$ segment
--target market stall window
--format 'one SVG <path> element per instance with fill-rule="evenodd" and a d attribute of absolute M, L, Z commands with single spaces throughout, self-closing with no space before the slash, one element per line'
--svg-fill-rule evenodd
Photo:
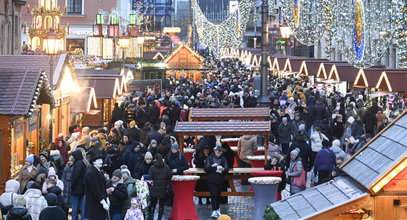
<path fill-rule="evenodd" d="M 75 50 L 76 49 L 81 49 L 83 52 L 85 48 L 85 39 L 67 39 L 66 42 L 66 51 L 70 52 Z"/>

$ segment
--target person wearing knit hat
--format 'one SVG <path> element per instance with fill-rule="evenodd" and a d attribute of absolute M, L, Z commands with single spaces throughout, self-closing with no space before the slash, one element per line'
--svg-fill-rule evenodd
<path fill-rule="evenodd" d="M 173 175 L 183 175 L 184 170 L 190 169 L 187 161 L 184 155 L 179 152 L 179 146 L 176 142 L 172 144 L 171 147 L 170 153 L 166 155 L 165 160 L 166 163 L 172 171 Z"/>
<path fill-rule="evenodd" d="M 125 215 L 125 220 L 137 220 L 144 219 L 142 209 L 141 201 L 139 197 L 135 197 L 131 199 L 131 206 L 127 211 Z"/>
<path fill-rule="evenodd" d="M 144 175 L 148 175 L 149 170 L 152 165 L 153 157 L 151 152 L 147 151 L 144 156 L 144 160 L 141 162 L 137 163 L 137 164 L 134 170 L 134 178 L 139 179 L 141 179 Z"/>
<path fill-rule="evenodd" d="M 29 164 L 29 165 L 33 165 L 34 161 L 34 157 L 31 155 L 32 156 L 28 156 L 26 159 L 26 162 L 30 163 Z"/>
<path fill-rule="evenodd" d="M 123 182 L 122 177 L 122 173 L 120 169 L 118 169 L 113 172 L 111 179 L 107 182 L 106 187 L 106 191 L 108 195 L 110 202 L 110 219 L 115 220 L 121 220 L 122 218 L 123 207 L 124 203 L 128 198 L 128 194 L 126 185 Z"/>
<path fill-rule="evenodd" d="M 226 215 L 220 215 L 218 218 L 218 220 L 232 220 L 230 216 Z"/>
<path fill-rule="evenodd" d="M 298 156 L 300 152 L 300 148 L 296 148 L 290 152 L 290 159 L 291 157 L 288 173 L 287 175 L 289 179 L 290 189 L 291 196 L 292 195 L 302 191 L 306 189 L 306 173 L 303 167 L 301 157 Z"/>
<path fill-rule="evenodd" d="M 177 143 L 173 143 L 171 146 L 171 151 L 175 150 L 173 151 L 179 151 L 180 149 L 179 150 L 179 145 Z"/>

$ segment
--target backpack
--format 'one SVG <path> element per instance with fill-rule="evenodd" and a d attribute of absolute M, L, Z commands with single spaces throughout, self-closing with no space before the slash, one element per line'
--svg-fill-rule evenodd
<path fill-rule="evenodd" d="M 187 110 L 183 109 L 181 109 L 180 114 L 180 119 L 178 120 L 183 121 L 187 121 L 188 119 L 188 115 Z"/>
<path fill-rule="evenodd" d="M 4 206 L 4 205 L 0 203 L 0 206 L 1 212 L 3 215 L 7 215 L 10 210 L 14 207 L 13 203 L 14 201 L 13 197 L 14 193 L 12 193 L 11 196 L 11 200 L 12 204 L 7 206 Z"/>

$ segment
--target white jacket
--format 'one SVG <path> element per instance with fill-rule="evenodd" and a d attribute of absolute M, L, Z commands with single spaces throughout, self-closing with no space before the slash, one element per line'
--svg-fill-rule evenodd
<path fill-rule="evenodd" d="M 310 140 L 311 138 L 311 144 L 312 150 L 313 152 L 317 152 L 321 150 L 322 148 L 322 142 L 324 139 L 328 141 L 330 140 L 324 135 L 324 134 L 317 131 L 316 131 L 311 135 Z"/>
<path fill-rule="evenodd" d="M 26 207 L 31 216 L 33 220 L 39 220 L 40 212 L 48 206 L 46 199 L 42 196 L 42 192 L 40 191 L 42 190 L 30 188 L 32 189 L 28 189 L 24 195 L 25 201 L 26 199 Z"/>

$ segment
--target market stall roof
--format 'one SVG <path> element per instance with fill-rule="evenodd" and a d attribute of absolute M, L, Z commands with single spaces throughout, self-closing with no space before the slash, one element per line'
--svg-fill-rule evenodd
<path fill-rule="evenodd" d="M 339 62 L 331 61 L 329 62 L 324 62 L 320 63 L 316 76 L 316 78 L 325 79 L 329 78 L 328 77 L 329 72 L 331 69 L 333 65 L 338 64 L 345 64 L 348 62 L 343 62 L 337 61 Z"/>
<path fill-rule="evenodd" d="M 350 83 L 354 82 L 356 76 L 359 70 L 351 65 L 347 64 L 345 64 L 339 63 L 341 64 L 336 64 L 332 65 L 332 66 L 329 73 L 328 80 L 333 80 L 337 82 L 346 82 Z"/>
<path fill-rule="evenodd" d="M 293 56 L 284 55 L 276 54 L 271 57 L 272 62 L 272 66 L 271 69 L 275 71 L 282 71 L 284 68 L 288 58 L 293 57 Z"/>
<path fill-rule="evenodd" d="M 257 54 L 252 54 L 251 61 L 252 62 L 250 62 L 252 66 L 260 66 L 261 60 L 261 56 Z"/>
<path fill-rule="evenodd" d="M 190 47 L 186 44 L 181 42 L 177 44 L 174 49 L 167 54 L 165 59 L 164 60 L 165 63 L 169 63 L 177 54 L 183 50 L 185 50 L 189 52 L 191 57 L 192 56 L 195 57 L 197 59 L 202 63 L 205 59 Z"/>
<path fill-rule="evenodd" d="M 49 80 L 50 76 L 50 63 L 46 56 L 40 55 L 0 55 L 0 68 L 7 68 L 11 67 L 26 68 L 33 69 L 35 68 L 45 72 Z M 66 53 L 61 55 L 57 55 L 53 66 L 53 80 L 52 85 L 58 85 L 62 78 L 62 70 L 64 66 L 67 57 Z M 75 76 L 72 77 L 75 78 Z"/>
<path fill-rule="evenodd" d="M 199 121 L 222 120 L 269 120 L 270 117 L 269 112 L 269 108 L 212 108 L 192 108 L 190 117 L 194 121 Z"/>
<path fill-rule="evenodd" d="M 308 60 L 311 61 L 318 61 L 322 62 L 323 61 L 328 61 L 325 59 L 317 59 L 306 57 L 291 57 L 287 59 L 283 70 L 287 72 L 300 72 L 302 65 L 303 62 Z"/>
<path fill-rule="evenodd" d="M 143 53 L 143 58 L 148 59 L 152 59 L 163 60 L 169 51 L 170 50 L 154 50 L 152 51 L 147 51 Z"/>
<path fill-rule="evenodd" d="M 313 187 L 293 195 L 284 200 L 270 204 L 278 216 L 283 220 L 288 220 L 305 219 L 318 216 L 329 210 L 339 208 L 344 212 L 349 210 L 355 208 L 353 204 L 361 200 L 369 198 L 369 193 L 361 188 L 357 183 L 349 178 L 343 177 L 337 177 L 332 181 Z M 333 219 L 331 218 L 327 217 L 322 219 Z"/>
<path fill-rule="evenodd" d="M 377 135 L 359 151 L 355 154 L 342 166 L 342 170 L 355 180 L 368 189 L 373 193 L 377 193 L 379 191 L 393 178 L 399 173 L 407 167 L 407 138 L 406 140 L 407 133 L 407 116 L 405 111 L 403 114 L 396 118 L 393 122 Z M 404 166 L 401 170 L 396 171 L 389 176 L 390 172 L 395 170 L 395 169 L 401 161 L 405 161 Z"/>
<path fill-rule="evenodd" d="M 54 98 L 51 92 L 46 73 L 39 68 L 26 68 L 14 67 L 12 68 L 0 68 L 0 115 L 19 115 L 28 116 L 33 112 L 36 105 L 43 104 L 47 104 L 54 105 Z"/>
<path fill-rule="evenodd" d="M 218 122 L 214 121 L 208 122 L 181 122 L 177 121 L 174 131 L 180 135 L 233 135 L 267 135 L 270 131 L 270 122 L 266 121 L 226 121 Z"/>
<path fill-rule="evenodd" d="M 82 78 L 79 76 L 78 78 L 82 87 L 93 87 L 95 91 L 96 97 L 97 98 L 105 98 L 109 99 L 116 98 L 121 94 L 119 81 L 117 78 L 111 77 L 104 77 L 86 78 Z"/>
<path fill-rule="evenodd" d="M 354 82 L 353 87 L 364 88 L 374 88 L 377 84 L 380 77 L 382 73 L 385 69 L 383 68 L 369 68 L 365 69 L 361 69 L 359 70 Z"/>
<path fill-rule="evenodd" d="M 121 93 L 124 93 L 128 91 L 128 86 L 126 78 L 124 75 L 103 74 L 102 74 L 79 74 L 78 77 L 79 78 L 83 80 L 83 79 L 87 80 L 97 78 L 117 78 L 119 81 L 119 89 Z"/>
<path fill-rule="evenodd" d="M 399 69 L 401 70 L 387 70 L 383 72 L 382 73 L 377 83 L 376 88 L 377 89 L 381 89 L 385 91 L 394 92 L 406 92 L 407 88 L 405 83 L 407 79 L 407 70 Z"/>
<path fill-rule="evenodd" d="M 90 113 L 94 108 L 98 108 L 97 103 L 96 96 L 94 88 L 90 87 L 80 87 L 78 93 L 79 95 L 73 96 L 72 95 L 70 109 L 71 107 L 71 112 L 78 113 Z"/>

